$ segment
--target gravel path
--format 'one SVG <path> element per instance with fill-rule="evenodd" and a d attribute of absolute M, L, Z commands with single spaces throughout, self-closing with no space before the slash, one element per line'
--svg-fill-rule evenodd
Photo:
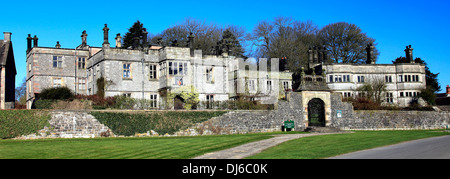
<path fill-rule="evenodd" d="M 319 135 L 331 134 L 329 133 L 311 133 L 307 134 L 292 134 L 278 135 L 274 135 L 275 137 L 242 145 L 232 148 L 220 151 L 205 154 L 201 156 L 196 157 L 193 159 L 241 159 L 258 153 L 266 149 L 287 141 L 304 137 Z"/>

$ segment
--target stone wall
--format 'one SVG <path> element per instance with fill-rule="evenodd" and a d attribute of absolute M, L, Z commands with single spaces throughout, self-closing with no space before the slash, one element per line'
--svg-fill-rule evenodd
<path fill-rule="evenodd" d="M 46 127 L 35 134 L 24 136 L 18 137 L 18 139 L 27 139 L 50 138 L 89 138 L 100 137 L 103 133 L 109 135 L 113 135 L 110 131 L 108 127 L 102 124 L 96 119 L 85 111 L 54 111 L 51 112 L 50 127 Z"/>

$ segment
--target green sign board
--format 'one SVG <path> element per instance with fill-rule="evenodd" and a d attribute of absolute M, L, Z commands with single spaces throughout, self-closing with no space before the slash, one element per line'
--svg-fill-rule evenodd
<path fill-rule="evenodd" d="M 288 121 L 284 121 L 284 127 L 286 128 L 293 129 L 295 127 L 294 123 L 295 122 L 290 120 Z"/>

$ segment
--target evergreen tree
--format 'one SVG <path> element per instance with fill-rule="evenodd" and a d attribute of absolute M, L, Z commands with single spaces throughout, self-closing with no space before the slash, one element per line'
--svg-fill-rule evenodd
<path fill-rule="evenodd" d="M 239 41 L 233 33 L 228 29 L 227 28 L 224 32 L 223 30 L 222 39 L 222 45 L 225 45 L 226 49 L 228 49 L 228 51 L 229 55 L 239 57 L 243 57 L 244 55 L 244 50 L 241 45 Z"/>
<path fill-rule="evenodd" d="M 142 46 L 145 44 L 142 44 L 142 37 L 146 36 L 144 33 L 144 27 L 142 23 L 138 20 L 133 24 L 131 28 L 129 28 L 127 33 L 124 35 L 123 40 L 123 48 L 127 48 L 133 45 L 133 41 L 134 37 L 138 37 L 140 38 L 139 45 Z M 147 45 L 146 43 L 145 45 Z"/>

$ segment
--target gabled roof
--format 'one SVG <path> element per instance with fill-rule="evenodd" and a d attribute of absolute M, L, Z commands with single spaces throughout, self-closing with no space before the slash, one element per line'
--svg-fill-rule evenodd
<path fill-rule="evenodd" d="M 9 41 L 0 40 L 0 65 L 4 66 L 5 64 L 6 66 L 6 63 L 10 47 L 11 42 Z"/>

